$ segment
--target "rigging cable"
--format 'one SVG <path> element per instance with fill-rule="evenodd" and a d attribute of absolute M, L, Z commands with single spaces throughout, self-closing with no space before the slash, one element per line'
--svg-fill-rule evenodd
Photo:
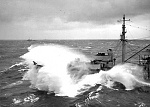
<path fill-rule="evenodd" d="M 131 46 L 130 44 L 129 46 L 129 42 L 127 46 L 129 47 L 127 48 L 131 50 L 126 54 L 129 54 L 129 56 L 133 54 L 131 53 L 136 53 L 138 51 L 136 50 L 140 48 L 138 47 L 137 49 L 133 49 Z M 134 59 L 138 59 L 136 58 L 134 57 Z"/>
<path fill-rule="evenodd" d="M 150 31 L 150 29 L 142 27 L 137 26 L 130 24 L 126 24 L 126 25 L 136 28 L 148 31 Z"/>
<path fill-rule="evenodd" d="M 136 38 L 137 39 L 145 39 L 150 38 L 150 36 L 144 36 L 146 37 Z M 130 31 L 128 27 L 127 31 L 128 30 L 131 36 L 132 38 L 133 36 Z M 139 27 L 131 26 L 131 24 L 126 24 L 132 27 L 139 28 L 141 27 Z M 142 30 L 145 30 L 150 31 L 150 30 L 149 30 L 142 28 Z"/>
<path fill-rule="evenodd" d="M 116 47 L 114 47 L 114 55 L 116 56 L 116 55 L 119 55 L 116 53 L 118 49 L 118 47 L 120 47 L 121 41 L 119 41 L 119 43 L 116 45 Z M 116 48 L 116 49 L 115 48 Z"/>
<path fill-rule="evenodd" d="M 125 62 L 133 57 L 139 53 L 143 50 L 150 46 L 150 44 L 149 44 L 143 48 L 139 51 L 132 55 L 132 56 L 125 60 Z"/>
<path fill-rule="evenodd" d="M 140 47 L 141 46 L 137 46 L 136 50 L 134 47 L 134 50 L 132 46 L 131 48 L 131 44 L 130 46 L 129 41 L 127 45 L 129 49 L 130 47 L 130 50 L 135 51 L 137 51 Z"/>
<path fill-rule="evenodd" d="M 146 39 L 146 38 L 150 39 L 150 36 L 145 36 L 147 37 L 137 38 L 138 39 Z"/>

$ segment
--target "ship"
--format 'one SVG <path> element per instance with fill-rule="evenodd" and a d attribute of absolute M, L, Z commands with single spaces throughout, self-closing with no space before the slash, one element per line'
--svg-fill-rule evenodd
<path fill-rule="evenodd" d="M 127 20 L 125 17 L 125 13 L 123 16 L 123 19 L 121 21 L 123 22 L 122 27 L 122 34 L 120 35 L 121 51 L 121 61 L 116 63 L 117 58 L 114 54 L 114 50 L 115 52 L 116 50 L 109 49 L 108 48 L 107 53 L 103 53 L 99 52 L 95 55 L 94 54 L 94 58 L 95 59 L 91 60 L 90 65 L 92 67 L 90 67 L 93 72 L 99 72 L 101 70 L 106 70 L 106 71 L 110 69 L 114 66 L 119 63 L 128 63 L 130 59 L 132 64 L 133 63 L 143 67 L 143 68 L 146 73 L 144 74 L 146 74 L 145 78 L 148 79 L 150 79 L 150 44 L 147 45 L 141 49 L 136 52 L 131 53 L 131 56 L 126 56 L 126 44 L 128 41 L 125 37 L 126 32 L 127 34 L 126 29 L 125 22 L 128 21 L 130 21 L 130 19 Z M 138 58 L 135 60 L 131 59 L 134 57 L 136 56 Z M 127 57 L 129 58 L 126 58 Z"/>
<path fill-rule="evenodd" d="M 32 41 L 37 41 L 32 39 L 27 39 L 27 41 L 31 42 Z"/>

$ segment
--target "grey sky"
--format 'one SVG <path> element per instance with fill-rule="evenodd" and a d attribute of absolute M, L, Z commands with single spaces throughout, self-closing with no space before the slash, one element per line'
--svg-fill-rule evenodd
<path fill-rule="evenodd" d="M 119 38 L 121 30 L 121 23 L 117 23 L 117 20 L 122 18 L 123 14 L 126 14 L 126 17 L 131 19 L 133 21 L 126 24 L 134 24 L 135 29 L 130 26 L 126 29 L 134 32 L 128 36 L 132 36 L 135 34 L 135 38 L 139 38 L 146 37 L 150 35 L 150 0 L 0 0 L 0 39 L 26 39 L 30 38 L 35 39 L 106 39 Z M 135 28 L 136 27 L 145 27 L 143 30 Z M 136 34 L 137 31 L 138 37 Z"/>

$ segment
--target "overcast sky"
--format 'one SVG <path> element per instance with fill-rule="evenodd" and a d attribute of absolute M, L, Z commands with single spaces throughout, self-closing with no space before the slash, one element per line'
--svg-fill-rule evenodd
<path fill-rule="evenodd" d="M 0 0 L 0 39 L 119 39 L 121 32 L 121 26 L 122 22 L 117 22 L 117 20 L 122 19 L 124 13 L 126 14 L 126 18 L 131 20 L 130 22 L 126 22 L 127 34 L 126 33 L 127 38 L 132 39 L 140 39 L 138 38 L 145 39 L 150 39 L 150 0 Z"/>

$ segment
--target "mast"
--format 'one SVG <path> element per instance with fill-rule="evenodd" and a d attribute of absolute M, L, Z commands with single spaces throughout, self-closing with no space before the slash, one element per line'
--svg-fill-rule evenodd
<path fill-rule="evenodd" d="M 125 21 L 130 21 L 130 19 L 126 20 L 125 18 L 125 14 L 124 13 L 123 18 L 122 22 L 123 20 L 122 29 L 122 34 L 120 35 L 121 37 L 121 39 L 120 39 L 122 43 L 122 63 L 125 62 L 125 57 L 126 47 L 126 43 L 125 32 L 126 34 L 125 27 L 126 29 L 125 25 Z"/>

